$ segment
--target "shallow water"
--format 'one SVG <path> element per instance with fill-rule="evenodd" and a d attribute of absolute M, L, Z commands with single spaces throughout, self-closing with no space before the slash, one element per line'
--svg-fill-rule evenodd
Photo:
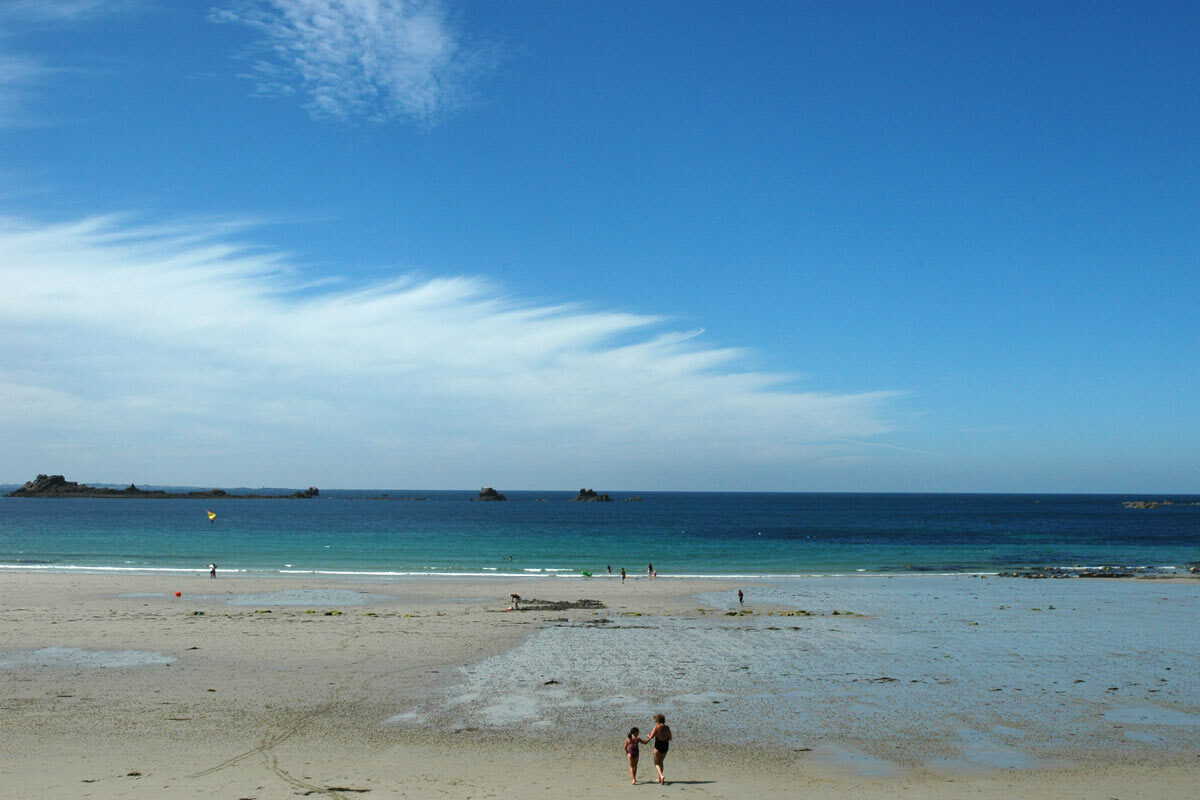
<path fill-rule="evenodd" d="M 196 594 L 188 594 L 187 598 L 191 600 L 223 602 L 228 605 L 240 606 L 360 606 L 375 602 L 387 602 L 393 599 L 391 595 L 373 594 L 350 590 L 332 589 L 291 589 L 260 593 L 246 593 L 230 595 Z M 172 594 L 165 592 L 131 592 L 118 595 L 123 598 L 137 599 L 144 598 L 170 598 Z"/>
<path fill-rule="evenodd" d="M 350 590 L 328 589 L 297 589 L 261 593 L 239 594 L 228 597 L 225 601 L 228 605 L 243 606 L 308 606 L 312 605 L 333 606 L 357 606 L 392 600 L 389 595 L 376 595 Z"/>
<path fill-rule="evenodd" d="M 177 659 L 160 653 L 134 650 L 87 650 L 76 648 L 55 646 L 34 650 L 23 650 L 0 652 L 0 669 L 12 669 L 32 667 L 45 667 L 87 669 L 113 669 L 157 666 L 174 663 Z"/>
<path fill-rule="evenodd" d="M 904 768 L 924 764 L 946 771 L 1061 766 L 1080 754 L 1200 748 L 1200 681 L 1194 668 L 1200 641 L 1194 622 L 1200 612 L 1200 585 L 1139 582 L 1032 581 L 933 576 L 893 578 L 831 578 L 760 582 L 746 588 L 749 599 L 809 610 L 815 616 L 725 616 L 722 609 L 736 605 L 736 596 L 706 596 L 718 609 L 708 619 L 617 616 L 610 625 L 560 625 L 540 631 L 517 648 L 463 669 L 461 685 L 420 712 L 434 720 L 449 707 L 469 725 L 521 731 L 549 722 L 589 734 L 648 726 L 651 713 L 665 712 L 680 742 L 758 742 L 773 746 L 814 748 L 814 756 L 865 774 L 888 773 L 874 759 Z"/>

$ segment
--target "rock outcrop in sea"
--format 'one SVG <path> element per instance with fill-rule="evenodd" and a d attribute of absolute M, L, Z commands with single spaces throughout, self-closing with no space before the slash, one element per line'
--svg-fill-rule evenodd
<path fill-rule="evenodd" d="M 1032 567 L 1019 570 L 996 572 L 998 577 L 1024 578 L 1028 579 L 1095 578 L 1129 578 L 1142 576 L 1171 575 L 1175 574 L 1174 568 L 1161 568 L 1149 566 L 1121 566 L 1106 565 L 1097 567 L 1086 567 L 1078 566 L 1070 567 L 1058 566 Z"/>
<path fill-rule="evenodd" d="M 592 489 L 580 489 L 576 497 L 572 498 L 572 501 L 601 502 L 612 502 L 613 498 L 608 494 L 599 494 Z"/>
<path fill-rule="evenodd" d="M 470 498 L 473 501 L 506 501 L 506 496 L 498 492 L 492 487 L 483 487 L 477 496 Z"/>
<path fill-rule="evenodd" d="M 12 497 L 57 498 L 130 498 L 153 499 L 223 499 L 227 498 L 250 499 L 307 499 L 319 496 L 319 489 L 313 487 L 287 495 L 259 494 L 232 495 L 220 489 L 184 492 L 168 492 L 161 490 L 142 490 L 132 483 L 124 489 L 116 489 L 97 487 L 66 480 L 63 475 L 38 474 L 36 478 L 5 496 Z"/>

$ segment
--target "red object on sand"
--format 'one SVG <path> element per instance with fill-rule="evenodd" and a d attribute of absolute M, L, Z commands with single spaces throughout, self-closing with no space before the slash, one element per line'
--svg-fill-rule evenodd
<path fill-rule="evenodd" d="M 181 591 L 176 591 L 174 594 L 175 597 L 181 597 Z"/>

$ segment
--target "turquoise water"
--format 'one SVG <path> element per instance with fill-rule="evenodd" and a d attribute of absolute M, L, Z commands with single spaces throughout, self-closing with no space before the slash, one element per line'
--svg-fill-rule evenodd
<path fill-rule="evenodd" d="M 1172 497 L 1176 505 L 1146 510 L 1125 509 L 1121 502 L 1135 496 L 642 493 L 643 502 L 624 502 L 620 492 L 613 503 L 571 503 L 572 492 L 508 492 L 508 503 L 468 503 L 470 492 L 389 491 L 391 497 L 422 496 L 426 500 L 364 499 L 379 492 L 326 492 L 314 500 L 0 499 L 0 568 L 56 570 L 89 569 L 193 571 L 215 561 L 223 572 L 391 574 L 467 574 L 578 575 L 582 569 L 604 575 L 607 565 L 641 575 L 652 562 L 662 575 L 758 575 L 994 571 L 1030 566 L 1114 565 L 1182 568 L 1200 561 L 1200 506 L 1197 497 Z M 206 508 L 219 514 L 210 525 Z"/>

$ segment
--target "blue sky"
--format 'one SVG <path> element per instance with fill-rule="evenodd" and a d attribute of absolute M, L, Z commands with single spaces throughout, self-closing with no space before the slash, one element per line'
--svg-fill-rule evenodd
<path fill-rule="evenodd" d="M 1195 492 L 1200 483 L 1197 359 L 1200 354 L 1199 10 L 1188 3 L 484 3 L 299 0 L 152 3 L 147 0 L 12 0 L 0 6 L 0 281 L 0 482 L 53 470 L 81 480 L 230 485 L 674 489 Z"/>

